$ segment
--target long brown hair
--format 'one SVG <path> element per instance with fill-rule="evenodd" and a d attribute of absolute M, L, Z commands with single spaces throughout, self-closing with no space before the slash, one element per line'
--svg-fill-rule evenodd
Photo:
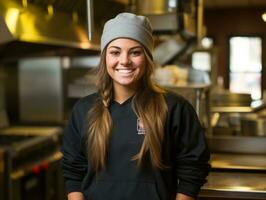
<path fill-rule="evenodd" d="M 151 76 L 152 76 L 154 69 L 154 63 L 144 48 L 146 63 L 144 73 L 140 79 L 140 87 L 136 92 L 132 100 L 132 106 L 138 118 L 142 120 L 145 130 L 145 134 L 142 146 L 138 154 L 133 157 L 132 160 L 137 160 L 139 167 L 144 157 L 148 153 L 153 166 L 162 170 L 165 167 L 162 161 L 161 152 L 162 154 L 162 144 L 164 136 L 164 126 L 167 114 L 167 107 L 164 96 L 165 91 L 154 83 Z M 99 90 L 100 97 L 89 111 L 88 114 L 88 140 L 87 138 L 89 158 L 95 171 L 99 171 L 105 167 L 109 143 L 112 127 L 112 120 L 108 109 L 110 102 L 114 95 L 112 79 L 108 74 L 106 68 L 106 63 L 105 59 L 106 55 L 105 49 L 102 54 L 101 59 L 97 73 L 97 86 Z"/>

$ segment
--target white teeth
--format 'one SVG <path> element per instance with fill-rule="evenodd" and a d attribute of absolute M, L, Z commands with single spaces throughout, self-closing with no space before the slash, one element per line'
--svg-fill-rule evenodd
<path fill-rule="evenodd" d="M 123 73 L 130 73 L 134 70 L 130 69 L 119 69 L 116 71 Z"/>

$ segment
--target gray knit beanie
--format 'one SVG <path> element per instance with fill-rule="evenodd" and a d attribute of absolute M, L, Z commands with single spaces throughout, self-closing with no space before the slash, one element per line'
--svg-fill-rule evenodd
<path fill-rule="evenodd" d="M 150 22 L 147 17 L 130 13 L 121 13 L 116 16 L 116 17 L 109 20 L 105 23 L 101 39 L 101 51 L 103 51 L 106 46 L 113 40 L 119 38 L 128 38 L 133 39 L 141 43 L 146 49 L 150 55 L 152 55 L 153 47 L 154 43 L 152 33 L 152 28 Z"/>

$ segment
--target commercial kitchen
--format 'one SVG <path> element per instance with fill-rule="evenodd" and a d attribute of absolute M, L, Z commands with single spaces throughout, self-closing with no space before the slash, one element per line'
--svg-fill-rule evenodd
<path fill-rule="evenodd" d="M 266 54 L 266 0 L 74 0 L 0 0 L 0 200 L 62 200 L 66 199 L 60 162 L 62 157 L 60 150 L 62 142 L 63 130 L 73 106 L 78 99 L 96 91 L 94 71 L 99 62 L 100 49 L 99 42 L 104 23 L 118 13 L 127 11 L 144 15 L 149 18 L 154 29 L 155 47 L 153 56 L 157 66 L 153 77 L 158 84 L 187 98 L 195 109 L 206 132 L 206 136 L 211 153 L 211 171 L 208 177 L 208 181 L 201 189 L 199 199 L 221 200 L 227 199 L 248 200 L 266 199 L 266 72 L 265 68 Z"/>

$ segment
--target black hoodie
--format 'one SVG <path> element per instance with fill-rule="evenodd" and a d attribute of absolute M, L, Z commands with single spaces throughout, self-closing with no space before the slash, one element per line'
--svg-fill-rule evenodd
<path fill-rule="evenodd" d="M 93 94 L 83 98 L 77 102 L 73 109 L 69 122 L 65 129 L 62 150 L 63 156 L 62 163 L 67 193 L 74 192 L 82 192 L 87 200 L 174 200 L 177 193 L 182 193 L 196 198 L 201 186 L 206 182 L 206 177 L 209 171 L 210 167 L 208 163 L 210 155 L 206 144 L 205 133 L 192 106 L 183 98 L 169 92 L 165 97 L 168 107 L 168 115 L 165 127 L 165 132 L 162 157 L 163 163 L 170 167 L 165 170 L 154 169 L 147 157 L 141 167 L 137 167 L 136 161 L 132 161 L 132 157 L 138 153 L 142 144 L 145 135 L 135 113 L 132 108 L 132 98 L 130 98 L 122 104 L 113 101 L 109 108 L 113 123 L 106 167 L 96 175 L 90 165 L 86 144 L 87 124 L 87 112 L 99 96 L 98 94 Z"/>

